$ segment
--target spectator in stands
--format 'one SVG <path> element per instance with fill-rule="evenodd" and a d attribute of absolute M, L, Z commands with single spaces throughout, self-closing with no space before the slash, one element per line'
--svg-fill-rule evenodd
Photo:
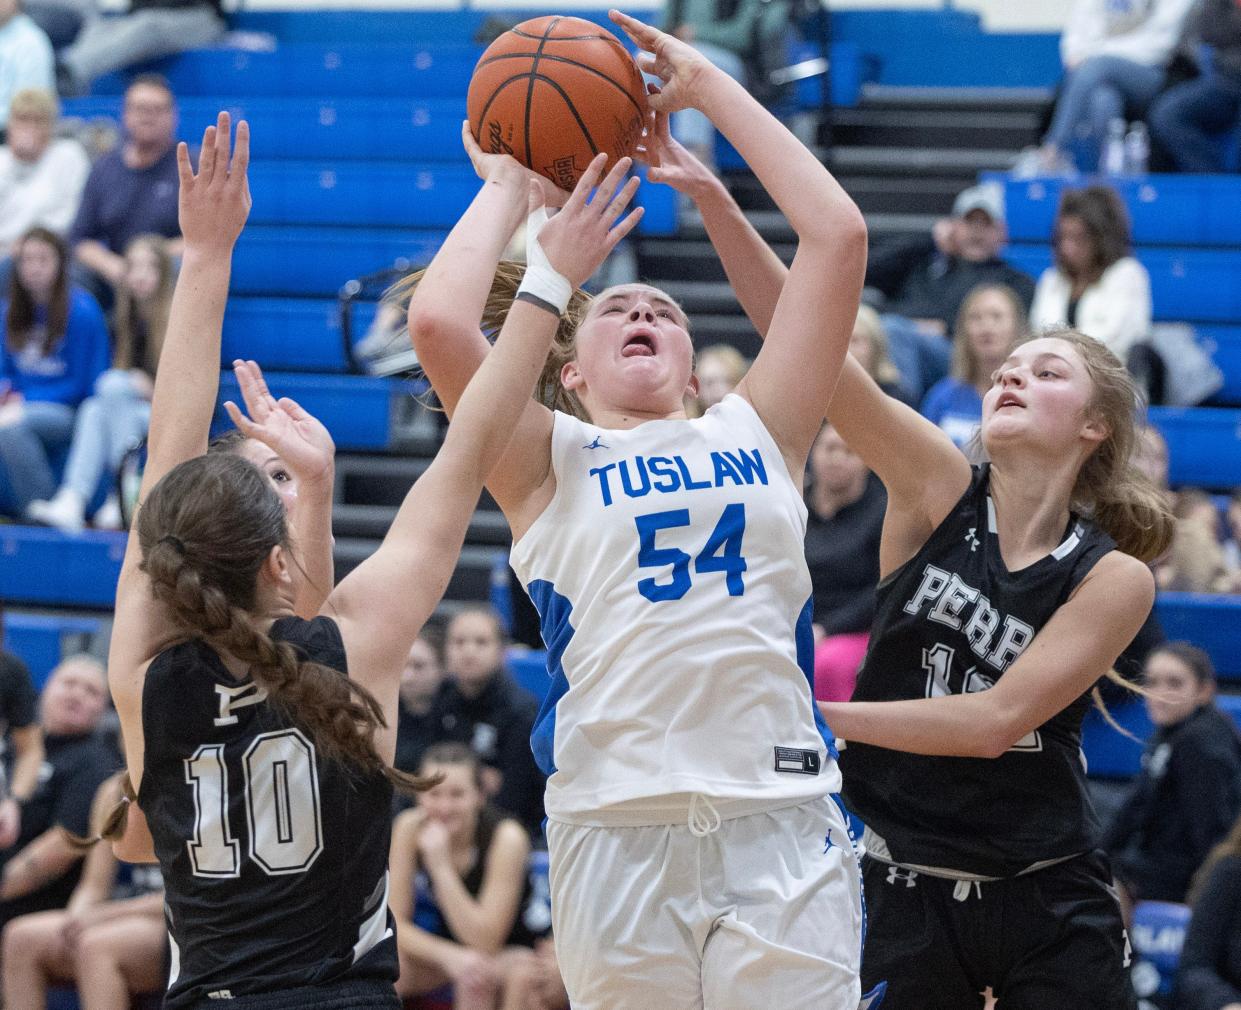
<path fill-rule="evenodd" d="M 84 526 L 87 508 L 99 489 L 101 480 L 107 479 L 111 491 L 94 518 L 95 527 L 117 529 L 121 527 L 121 509 L 112 484 L 126 453 L 145 439 L 150 419 L 150 401 L 171 305 L 174 282 L 174 265 L 162 237 L 147 235 L 133 239 L 126 251 L 126 273 L 118 295 L 115 316 L 116 344 L 112 368 L 97 380 L 94 394 L 83 402 L 78 411 L 63 480 L 54 498 L 32 502 L 26 511 L 29 519 L 75 533 Z"/>
<path fill-rule="evenodd" d="M 1230 591 L 1231 583 L 1222 546 L 1219 539 L 1219 514 L 1210 496 L 1197 489 L 1187 489 L 1176 494 L 1175 502 L 1176 528 L 1171 550 L 1154 565 L 1158 587 L 1162 590 L 1205 593 Z"/>
<path fill-rule="evenodd" d="M 886 394 L 913 406 L 901 373 L 891 358 L 886 329 L 878 313 L 868 305 L 863 304 L 859 307 L 849 345 L 849 352 Z"/>
<path fill-rule="evenodd" d="M 699 417 L 733 391 L 748 370 L 750 363 L 735 347 L 724 344 L 715 344 L 704 348 L 697 353 L 694 372 L 698 385 L 697 397 L 686 406 L 691 417 Z"/>
<path fill-rule="evenodd" d="M 1150 424 L 1142 424 L 1137 428 L 1133 461 L 1133 465 L 1159 489 L 1169 496 L 1170 503 L 1174 494 L 1169 490 L 1169 451 L 1167 443 L 1159 429 Z"/>
<path fill-rule="evenodd" d="M 182 248 L 177 214 L 178 180 L 174 140 L 176 124 L 175 100 L 167 81 L 155 75 L 142 75 L 134 79 L 125 92 L 123 111 L 125 139 L 118 148 L 100 158 L 93 166 L 70 235 L 70 243 L 83 272 L 82 280 L 104 304 L 111 306 L 112 289 L 121 286 L 126 270 L 124 251 L 138 235 L 153 234 L 167 239 L 167 254 L 178 259 Z"/>
<path fill-rule="evenodd" d="M 1156 728 L 1143 753 L 1142 769 L 1128 797 L 1104 835 L 1102 845 L 1111 857 L 1115 873 L 1130 900 L 1184 901 L 1191 879 L 1213 846 L 1221 840 L 1241 811 L 1241 736 L 1229 717 L 1214 704 L 1215 674 L 1208 655 L 1183 641 L 1161 645 L 1148 656 L 1144 673 L 1147 712 Z"/>
<path fill-rule="evenodd" d="M 511 959 L 505 957 L 507 947 L 531 947 L 535 941 L 520 915 L 531 894 L 527 866 L 532 843 L 523 826 L 489 805 L 481 783 L 481 766 L 473 753 L 464 744 L 446 743 L 427 748 L 420 770 L 423 775 L 443 775 L 443 782 L 418 795 L 416 807 L 398 816 L 393 827 L 390 861 L 390 906 L 397 923 L 397 940 L 401 969 L 397 992 L 404 996 L 434 991 L 450 983 L 453 989 L 453 1005 L 460 1010 L 492 1010 L 497 1007 Z"/>
<path fill-rule="evenodd" d="M 79 836 L 87 835 L 93 798 L 102 781 L 119 768 L 119 754 L 96 734 L 108 702 L 108 690 L 103 665 L 88 656 L 73 656 L 61 662 L 52 673 L 41 697 L 41 718 L 46 758 L 35 792 L 22 804 L 20 833 L 16 844 L 0 852 L 0 923 L 34 912 L 65 907 L 81 876 L 81 854 L 65 836 L 66 831 Z"/>
<path fill-rule="evenodd" d="M 86 153 L 77 141 L 66 138 L 52 139 L 57 117 L 57 104 L 51 92 L 35 89 L 25 89 L 15 94 L 9 107 L 7 145 L 0 148 L 0 259 L 7 259 L 13 252 L 18 238 L 32 227 L 41 226 L 60 234 L 67 232 L 76 214 L 90 166 Z"/>
<path fill-rule="evenodd" d="M 569 999 L 558 966 L 553 943 L 550 938 L 543 938 L 536 942 L 534 949 L 528 952 L 518 949 L 513 950 L 514 963 L 508 974 L 504 989 L 503 1010 L 569 1010 Z"/>
<path fill-rule="evenodd" d="M 0 762 L 0 850 L 12 846 L 21 832 L 21 804 L 29 800 L 37 787 L 44 756 L 42 733 L 37 720 L 37 697 L 28 668 L 18 656 L 0 647 L 0 757 L 6 757 L 12 751 L 11 759 Z M 0 642 L 3 642 L 3 611 L 0 609 Z"/>
<path fill-rule="evenodd" d="M 1113 121 L 1143 119 L 1152 101 L 1165 85 L 1167 67 L 1181 38 L 1195 0 L 1076 0 L 1061 39 L 1061 54 L 1066 74 L 1058 96 L 1051 125 L 1040 148 L 1025 151 L 1014 169 L 1016 175 L 1071 174 L 1077 169 L 1089 173 L 1099 168 L 1101 148 Z"/>
<path fill-rule="evenodd" d="M 1217 173 L 1224 170 L 1225 135 L 1236 130 L 1241 119 L 1241 7 L 1233 0 L 1202 0 L 1196 13 L 1193 37 L 1209 49 L 1199 52 L 1198 76 L 1169 88 L 1156 98 L 1147 116 L 1153 140 L 1180 172 Z"/>
<path fill-rule="evenodd" d="M 1122 362 L 1130 361 L 1132 353 L 1149 335 L 1152 313 L 1150 279 L 1145 267 L 1131 255 L 1129 223 L 1126 209 L 1119 195 L 1109 186 L 1097 185 L 1062 193 L 1053 234 L 1053 263 L 1039 279 L 1030 316 L 1031 328 L 1035 331 L 1066 324 L 1104 343 Z"/>
<path fill-rule="evenodd" d="M 55 92 L 54 65 L 52 47 L 45 33 L 35 22 L 21 11 L 21 0 L 0 0 L 0 134 L 6 129 L 12 100 L 19 91 L 35 88 L 50 92 Z"/>
<path fill-rule="evenodd" d="M 879 544 L 887 498 L 882 484 L 829 422 L 822 428 L 811 449 L 808 462 L 806 557 L 813 588 L 813 616 L 815 639 L 815 697 L 820 700 L 848 701 L 866 649 L 875 608 L 875 589 L 879 579 Z"/>
<path fill-rule="evenodd" d="M 1230 497 L 1226 513 L 1226 532 L 1222 548 L 1225 566 L 1230 583 L 1228 592 L 1241 592 L 1241 489 L 1237 489 Z"/>
<path fill-rule="evenodd" d="M 923 400 L 920 412 L 947 433 L 954 443 L 964 450 L 974 437 L 982 419 L 982 395 L 991 387 L 993 374 L 1003 363 L 1018 340 L 1026 331 L 1025 309 L 1017 293 L 1006 285 L 986 284 L 972 290 L 962 305 L 955 331 L 951 374 L 932 387 Z"/>
<path fill-rule="evenodd" d="M 1241 1010 L 1241 819 L 1233 825 L 1226 839 L 1213 850 L 1196 877 L 1190 898 L 1193 910 L 1180 955 L 1175 990 L 1175 1007 L 1179 1010 Z"/>
<path fill-rule="evenodd" d="M 4 1010 L 44 1010 L 50 985 L 74 984 L 82 1010 L 127 1010 L 133 995 L 159 991 L 166 980 L 164 953 L 167 941 L 162 880 L 158 867 L 120 864 L 108 844 L 95 844 L 85 858 L 81 878 L 64 909 L 32 913 L 10 921 L 3 935 Z M 91 817 L 94 833 L 121 797 L 120 774 L 107 779 L 96 792 Z"/>
<path fill-rule="evenodd" d="M 0 485 L 7 481 L 10 514 L 22 516 L 32 500 L 50 497 L 56 487 L 52 461 L 69 446 L 77 406 L 89 395 L 98 377 L 107 367 L 109 342 L 106 324 L 97 303 L 88 293 L 69 284 L 68 254 L 62 238 L 43 228 L 33 228 L 21 239 L 0 323 Z"/>
<path fill-rule="evenodd" d="M 427 624 L 422 629 L 412 645 L 401 679 L 396 752 L 394 767 L 415 774 L 422 762 L 423 753 L 438 731 L 434 704 L 444 681 L 442 632 L 435 625 Z"/>
<path fill-rule="evenodd" d="M 504 667 L 505 636 L 499 616 L 488 607 L 472 606 L 456 614 L 447 628 L 445 651 L 446 678 L 435 703 L 436 734 L 431 742 L 452 741 L 468 744 L 483 766 L 482 775 L 487 794 L 497 807 L 516 816 L 533 838 L 540 834 L 543 817 L 543 795 L 545 780 L 533 759 L 529 739 L 538 708 L 533 698 L 515 683 Z"/>
<path fill-rule="evenodd" d="M 149 60 L 211 45 L 223 35 L 226 27 L 222 13 L 220 0 L 130 0 L 128 13 L 105 17 L 91 10 L 74 42 L 59 55 L 58 82 L 63 94 L 81 94 L 98 76 Z"/>
<path fill-rule="evenodd" d="M 999 257 L 1007 236 L 1002 188 L 993 182 L 968 188 L 955 199 L 952 216 L 936 222 L 931 234 L 875 248 L 868 262 L 866 284 L 886 297 L 882 305 L 891 353 L 910 393 L 919 400 L 932 385 L 948 373 L 950 344 L 942 338 L 951 331 L 966 295 L 981 283 L 1002 283 L 1016 290 L 1027 307 L 1034 293 L 1034 281 Z"/>

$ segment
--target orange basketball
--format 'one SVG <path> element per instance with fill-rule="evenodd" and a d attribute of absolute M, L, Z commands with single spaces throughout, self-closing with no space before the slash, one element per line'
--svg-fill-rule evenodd
<path fill-rule="evenodd" d="M 569 191 L 595 155 L 606 151 L 610 161 L 633 153 L 642 131 L 648 108 L 644 82 L 636 63 L 616 37 L 595 24 L 575 17 L 545 16 L 523 22 L 501 35 L 487 48 L 474 71 L 468 91 L 468 117 L 473 134 L 485 152 L 507 154 Z"/>

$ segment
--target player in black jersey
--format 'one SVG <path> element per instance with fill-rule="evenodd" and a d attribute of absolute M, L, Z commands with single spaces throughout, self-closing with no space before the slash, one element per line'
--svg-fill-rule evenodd
<path fill-rule="evenodd" d="M 1153 487 L 1130 465 L 1137 394 L 1122 364 L 1096 340 L 1062 330 L 1019 346 L 999 370 L 985 399 L 982 442 L 992 462 L 973 468 L 939 429 L 878 389 L 854 360 L 847 363 L 830 407 L 831 421 L 888 487 L 877 617 L 852 703 L 820 705 L 836 735 L 849 742 L 842 755 L 846 800 L 867 825 L 865 875 L 869 920 L 863 964 L 863 992 L 886 980 L 885 1010 L 961 1010 L 983 1006 L 982 989 L 992 987 L 1001 1010 L 1119 1010 L 1133 1005 L 1124 971 L 1128 950 L 1108 862 L 1096 848 L 1098 826 L 1086 787 L 1079 732 L 1089 693 L 1137 631 L 1151 608 L 1155 586 L 1145 563 L 1168 546 L 1172 519 Z M 649 174 L 693 196 L 745 310 L 761 334 L 767 330 L 786 270 L 719 184 L 659 126 L 660 165 Z"/>
<path fill-rule="evenodd" d="M 302 570 L 280 497 L 256 465 L 235 455 L 203 453 L 217 384 L 214 370 L 200 367 L 203 345 L 217 355 L 232 249 L 248 214 L 248 128 L 238 124 L 236 157 L 229 161 L 229 118 L 224 113 L 204 137 L 199 174 L 192 174 L 184 144 L 179 148 L 181 224 L 187 247 L 155 389 L 147 470 L 118 589 L 108 676 L 123 730 L 128 767 L 165 880 L 173 959 L 166 1007 L 314 1007 L 398 1007 L 392 986 L 396 964 L 386 876 L 392 784 L 420 784 L 392 768 L 400 675 L 412 641 L 448 583 L 485 476 L 502 453 L 545 360 L 559 318 L 536 304 L 522 304 L 459 403 L 440 454 L 407 495 L 381 547 L 331 592 L 320 616 L 305 621 L 293 613 Z M 603 180 L 603 158 L 596 159 L 559 215 L 527 230 L 536 252 L 571 284 L 582 283 L 638 219 L 637 212 L 617 223 L 637 183 L 620 184 L 630 162 L 622 159 Z M 498 159 L 457 229 L 482 235 L 479 220 L 500 214 L 515 227 L 540 198 L 524 170 L 510 159 Z M 292 408 L 249 419 L 229 405 L 238 428 L 289 460 L 313 451 Z M 132 826 L 125 843 L 142 848 Z"/>

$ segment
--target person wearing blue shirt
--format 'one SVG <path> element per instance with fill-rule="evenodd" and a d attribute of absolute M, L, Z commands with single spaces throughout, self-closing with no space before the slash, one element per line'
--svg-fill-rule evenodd
<path fill-rule="evenodd" d="M 991 375 L 1005 360 L 1026 329 L 1026 316 L 1020 296 L 1009 286 L 997 284 L 975 286 L 963 302 L 956 322 L 951 373 L 932 387 L 923 399 L 920 411 L 922 415 L 944 430 L 958 447 L 965 450 L 982 421 L 982 393 L 991 386 Z"/>
<path fill-rule="evenodd" d="M 20 517 L 32 500 L 48 497 L 55 489 L 54 461 L 69 447 L 77 405 L 90 394 L 98 377 L 109 367 L 109 338 L 102 310 L 89 294 L 68 284 L 68 252 L 62 239 L 44 228 L 32 228 L 19 241 L 8 293 L 0 312 L 0 507 Z"/>

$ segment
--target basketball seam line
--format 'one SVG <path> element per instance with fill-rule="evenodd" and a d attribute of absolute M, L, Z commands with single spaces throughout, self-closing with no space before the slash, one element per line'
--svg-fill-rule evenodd
<path fill-rule="evenodd" d="M 549 62 L 566 63 L 598 77 L 610 84 L 628 99 L 638 113 L 643 112 L 640 104 L 634 101 L 632 95 L 618 82 L 606 74 L 586 64 L 566 57 L 552 55 L 544 53 L 538 58 Z M 483 66 L 500 60 L 522 58 L 530 58 L 532 54 L 526 53 L 513 53 L 494 56 L 481 61 L 475 71 Z M 503 87 L 528 73 L 533 75 L 536 61 L 530 69 L 504 82 Z"/>
<path fill-rule="evenodd" d="M 533 163 L 531 140 L 531 111 L 534 89 L 537 78 L 537 67 L 548 36 L 562 18 L 555 17 L 546 27 L 543 35 L 534 54 L 529 73 L 530 76 L 524 113 L 524 137 L 526 152 L 525 163 L 529 166 Z"/>
<path fill-rule="evenodd" d="M 553 79 L 539 76 L 538 78 L 554 88 L 561 94 L 566 106 L 572 114 L 592 150 L 592 158 L 600 152 L 589 131 L 565 89 Z"/>

